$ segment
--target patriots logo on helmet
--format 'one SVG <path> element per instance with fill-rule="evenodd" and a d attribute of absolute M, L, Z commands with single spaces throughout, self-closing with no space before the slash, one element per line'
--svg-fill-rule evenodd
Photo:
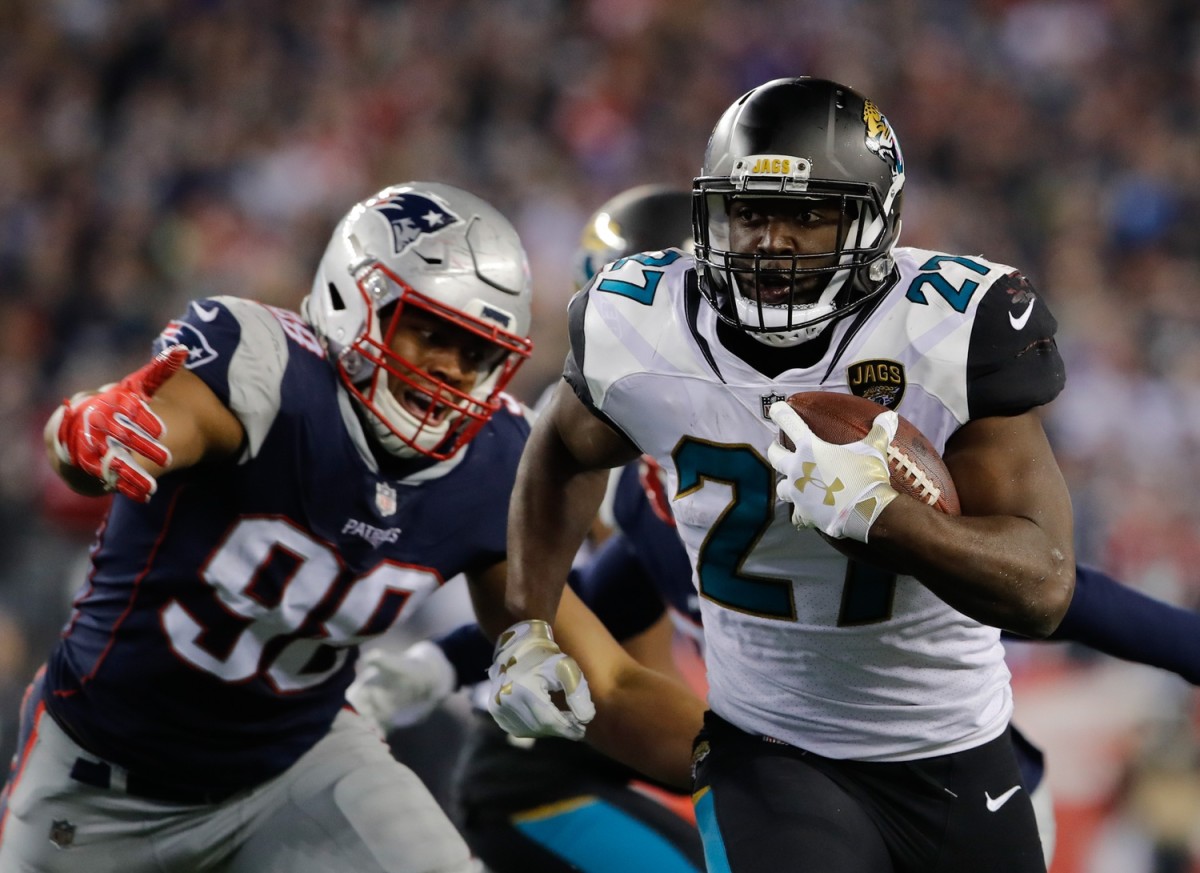
<path fill-rule="evenodd" d="M 374 204 L 374 208 L 388 220 L 392 229 L 395 254 L 400 255 L 423 236 L 434 234 L 462 220 L 430 196 L 410 192 L 393 196 Z"/>

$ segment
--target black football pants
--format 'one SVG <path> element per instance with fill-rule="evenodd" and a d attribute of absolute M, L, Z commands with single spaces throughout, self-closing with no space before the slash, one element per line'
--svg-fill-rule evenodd
<path fill-rule="evenodd" d="M 788 873 L 1046 873 L 1034 813 L 1028 794 L 1023 788 L 1009 732 L 973 750 L 909 762 L 882 763 L 833 760 L 745 733 L 709 712 L 697 743 L 695 802 L 709 873 Z"/>

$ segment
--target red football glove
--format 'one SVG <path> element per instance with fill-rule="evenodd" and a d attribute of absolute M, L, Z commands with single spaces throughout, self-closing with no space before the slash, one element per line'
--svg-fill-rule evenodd
<path fill-rule="evenodd" d="M 134 458 L 134 451 L 160 467 L 170 464 L 170 452 L 158 439 L 164 431 L 164 422 L 147 406 L 147 401 L 182 365 L 188 356 L 187 346 L 175 345 L 162 351 L 148 364 L 113 385 L 106 386 L 97 394 L 81 394 L 65 401 L 55 414 L 58 420 L 53 447 L 60 461 L 79 469 L 103 482 L 108 490 L 115 490 L 135 501 L 146 502 L 156 490 L 157 482 Z"/>

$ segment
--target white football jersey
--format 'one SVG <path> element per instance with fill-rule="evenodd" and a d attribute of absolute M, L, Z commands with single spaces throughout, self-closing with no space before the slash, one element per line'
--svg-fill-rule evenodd
<path fill-rule="evenodd" d="M 952 609 L 916 580 L 849 561 L 812 531 L 797 531 L 790 522 L 790 505 L 777 500 L 767 450 L 778 430 L 765 414 L 771 403 L 797 392 L 815 390 L 860 394 L 896 410 L 920 429 L 940 452 L 956 429 L 975 416 L 1018 413 L 1053 399 L 1063 385 L 1062 363 L 1053 341 L 1055 321 L 1021 275 L 1007 265 L 908 248 L 896 249 L 898 280 L 874 306 L 830 325 L 820 339 L 791 350 L 769 350 L 772 355 L 795 354 L 828 340 L 824 354 L 812 364 L 766 376 L 724 346 L 715 310 L 699 295 L 692 258 L 674 249 L 617 260 L 576 297 L 571 306 L 572 351 L 564 374 L 584 403 L 665 468 L 678 532 L 687 547 L 701 599 L 711 709 L 740 728 L 829 757 L 879 761 L 909 760 L 971 748 L 999 736 L 1011 718 L 1012 700 L 1000 632 Z"/>

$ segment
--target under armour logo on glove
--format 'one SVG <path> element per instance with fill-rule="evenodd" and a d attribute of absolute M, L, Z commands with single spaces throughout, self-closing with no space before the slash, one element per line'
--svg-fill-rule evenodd
<path fill-rule="evenodd" d="M 845 486 L 840 479 L 836 479 L 831 483 L 826 483 L 816 478 L 812 475 L 817 465 L 813 462 L 803 462 L 802 476 L 795 481 L 794 485 L 802 494 L 810 483 L 825 491 L 824 506 L 835 506 L 835 493 L 844 490 Z"/>
<path fill-rule="evenodd" d="M 870 431 L 862 440 L 841 445 L 826 442 L 815 436 L 807 424 L 785 400 L 772 404 L 769 416 L 792 441 L 795 449 L 788 449 L 775 440 L 767 451 L 772 466 L 784 477 L 776 486 L 779 499 L 793 504 L 792 522 L 799 529 L 816 528 L 833 538 L 848 538 L 866 542 L 870 527 L 897 493 L 890 483 L 887 449 L 895 435 L 899 422 L 896 412 L 884 411 L 875 418 Z"/>

